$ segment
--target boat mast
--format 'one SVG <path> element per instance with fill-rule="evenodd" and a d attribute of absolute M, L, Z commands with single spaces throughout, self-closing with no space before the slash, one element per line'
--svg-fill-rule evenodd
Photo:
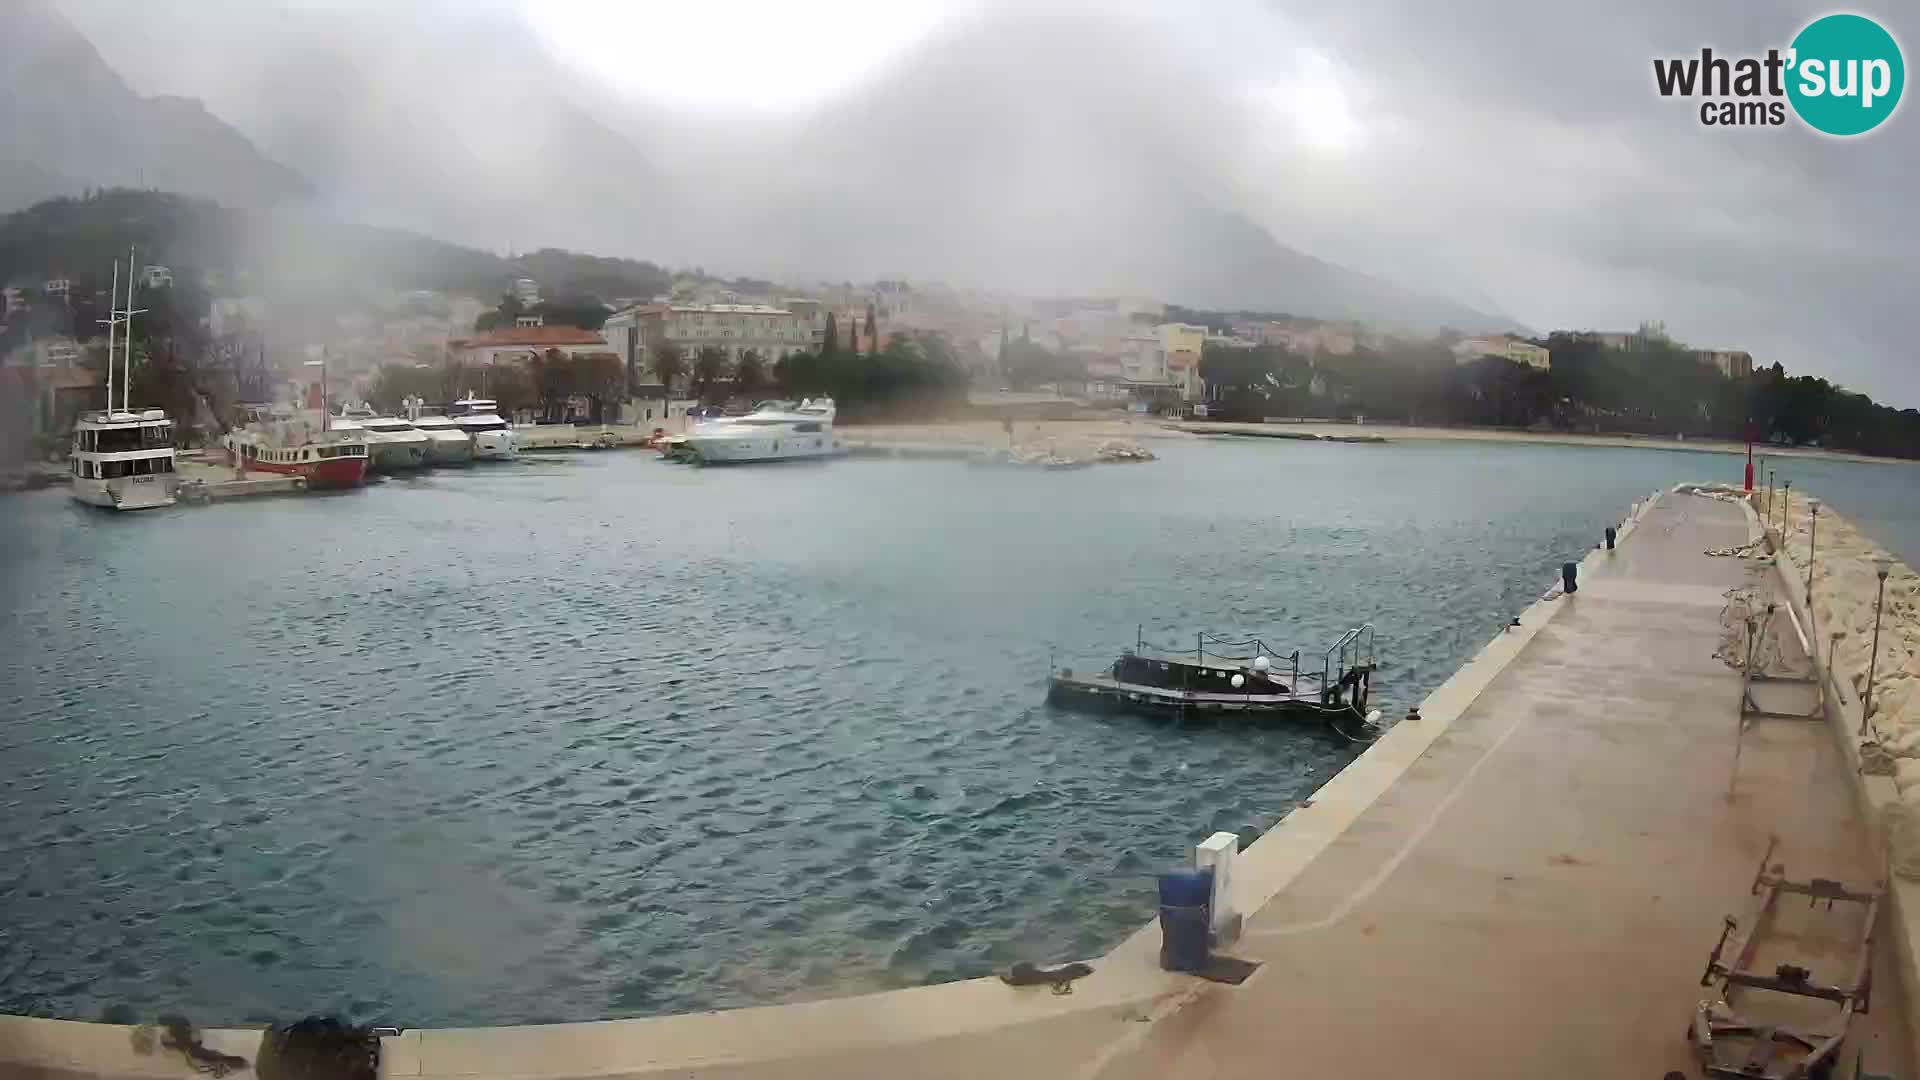
<path fill-rule="evenodd" d="M 146 309 L 132 309 L 136 276 L 134 269 L 135 264 L 134 247 L 130 245 L 129 250 L 128 271 L 129 277 L 125 316 L 127 327 L 123 343 L 123 357 L 124 361 L 122 395 L 123 412 L 130 410 L 131 357 L 131 338 L 133 315 L 140 313 L 144 313 Z"/>
<path fill-rule="evenodd" d="M 110 293 L 109 318 L 96 321 L 106 324 L 109 328 L 107 378 L 106 412 L 109 416 L 113 413 L 114 357 L 115 331 L 118 321 L 115 305 L 118 301 L 118 278 L 119 264 L 117 258 L 113 264 L 113 275 Z"/>

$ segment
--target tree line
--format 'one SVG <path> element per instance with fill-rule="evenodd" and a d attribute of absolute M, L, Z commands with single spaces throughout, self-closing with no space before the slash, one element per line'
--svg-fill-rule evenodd
<path fill-rule="evenodd" d="M 1414 424 L 1483 426 L 1716 438 L 1817 446 L 1885 456 L 1920 458 L 1920 409 L 1897 410 L 1819 378 L 1788 375 L 1779 363 L 1733 378 L 1673 343 L 1653 338 L 1626 348 L 1611 348 L 1589 335 L 1559 332 L 1537 341 L 1551 352 L 1545 371 L 1492 355 L 1459 362 L 1442 339 L 1358 348 L 1348 355 L 1306 354 L 1268 345 L 1242 349 L 1209 342 L 1203 353 L 1200 368 L 1218 414 L 1239 419 L 1285 416 L 1363 417 Z"/>
<path fill-rule="evenodd" d="M 723 349 L 708 346 L 689 354 L 673 344 L 649 348 L 645 366 L 655 388 L 682 387 L 704 404 L 750 403 L 768 392 L 786 398 L 833 397 L 840 418 L 855 420 L 909 419 L 935 415 L 965 404 L 968 378 L 945 337 L 934 333 L 894 333 L 882 347 L 875 336 L 867 353 L 839 342 L 835 315 L 828 313 L 822 343 L 815 349 L 792 352 L 771 361 L 756 350 L 743 350 L 736 362 Z"/>

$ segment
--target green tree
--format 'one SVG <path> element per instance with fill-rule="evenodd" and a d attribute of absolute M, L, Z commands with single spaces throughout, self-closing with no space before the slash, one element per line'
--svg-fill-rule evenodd
<path fill-rule="evenodd" d="M 764 387 L 767 379 L 767 371 L 765 363 L 757 349 L 746 349 L 742 353 L 734 368 L 734 393 L 750 403 Z"/>
<path fill-rule="evenodd" d="M 726 351 L 718 346 L 706 346 L 699 349 L 693 361 L 691 380 L 695 396 L 707 403 L 713 395 L 716 387 L 728 378 L 731 367 Z"/>
<path fill-rule="evenodd" d="M 654 379 L 662 388 L 662 402 L 661 417 L 665 417 L 668 412 L 675 384 L 685 377 L 688 366 L 684 352 L 680 347 L 671 343 L 664 343 L 648 351 L 648 368 Z"/>
<path fill-rule="evenodd" d="M 579 379 L 576 371 L 577 365 L 574 357 L 556 348 L 549 348 L 543 353 L 535 354 L 527 362 L 526 367 L 530 376 L 534 395 L 538 402 L 543 421 L 549 423 L 560 422 L 563 418 L 568 400 L 572 397 Z"/>
<path fill-rule="evenodd" d="M 574 366 L 575 392 L 589 400 L 590 422 L 597 424 L 608 422 L 608 406 L 612 404 L 617 412 L 618 403 L 626 399 L 626 375 L 624 365 L 618 357 L 611 353 L 597 352 L 576 358 Z"/>

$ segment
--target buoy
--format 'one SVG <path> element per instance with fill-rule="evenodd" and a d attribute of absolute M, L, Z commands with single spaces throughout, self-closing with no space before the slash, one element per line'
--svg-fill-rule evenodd
<path fill-rule="evenodd" d="M 1264 655 L 1260 655 L 1255 658 L 1253 665 L 1256 672 L 1264 672 L 1268 671 L 1271 665 L 1270 659 Z"/>
<path fill-rule="evenodd" d="M 1241 689 L 1245 684 L 1245 679 L 1243 675 L 1236 673 L 1231 677 L 1230 682 L 1231 686 L 1235 689 Z"/>

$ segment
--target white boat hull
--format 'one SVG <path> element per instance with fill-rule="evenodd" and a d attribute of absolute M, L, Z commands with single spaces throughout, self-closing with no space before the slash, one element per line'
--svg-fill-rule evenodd
<path fill-rule="evenodd" d="M 389 435 L 381 435 L 377 438 L 370 436 L 368 440 L 369 466 L 373 471 L 390 472 L 418 469 L 428 465 L 430 441 L 424 438 L 414 439 L 395 438 Z"/>
<path fill-rule="evenodd" d="M 426 454 L 426 463 L 431 466 L 462 466 L 470 464 L 473 459 L 473 441 L 462 432 L 435 431 L 429 433 L 430 438 Z"/>
<path fill-rule="evenodd" d="M 104 479 L 74 477 L 71 481 L 71 496 L 77 501 L 97 507 L 122 510 L 150 509 L 174 505 L 177 499 L 178 477 L 172 474 L 159 474 Z"/>
<path fill-rule="evenodd" d="M 511 430 L 477 432 L 472 434 L 472 457 L 478 461 L 509 461 L 517 458 L 517 441 Z"/>
<path fill-rule="evenodd" d="M 814 433 L 743 434 L 733 433 L 707 435 L 695 434 L 686 438 L 685 445 L 698 461 L 709 464 L 738 464 L 827 458 L 844 454 L 844 446 L 831 430 Z"/>

